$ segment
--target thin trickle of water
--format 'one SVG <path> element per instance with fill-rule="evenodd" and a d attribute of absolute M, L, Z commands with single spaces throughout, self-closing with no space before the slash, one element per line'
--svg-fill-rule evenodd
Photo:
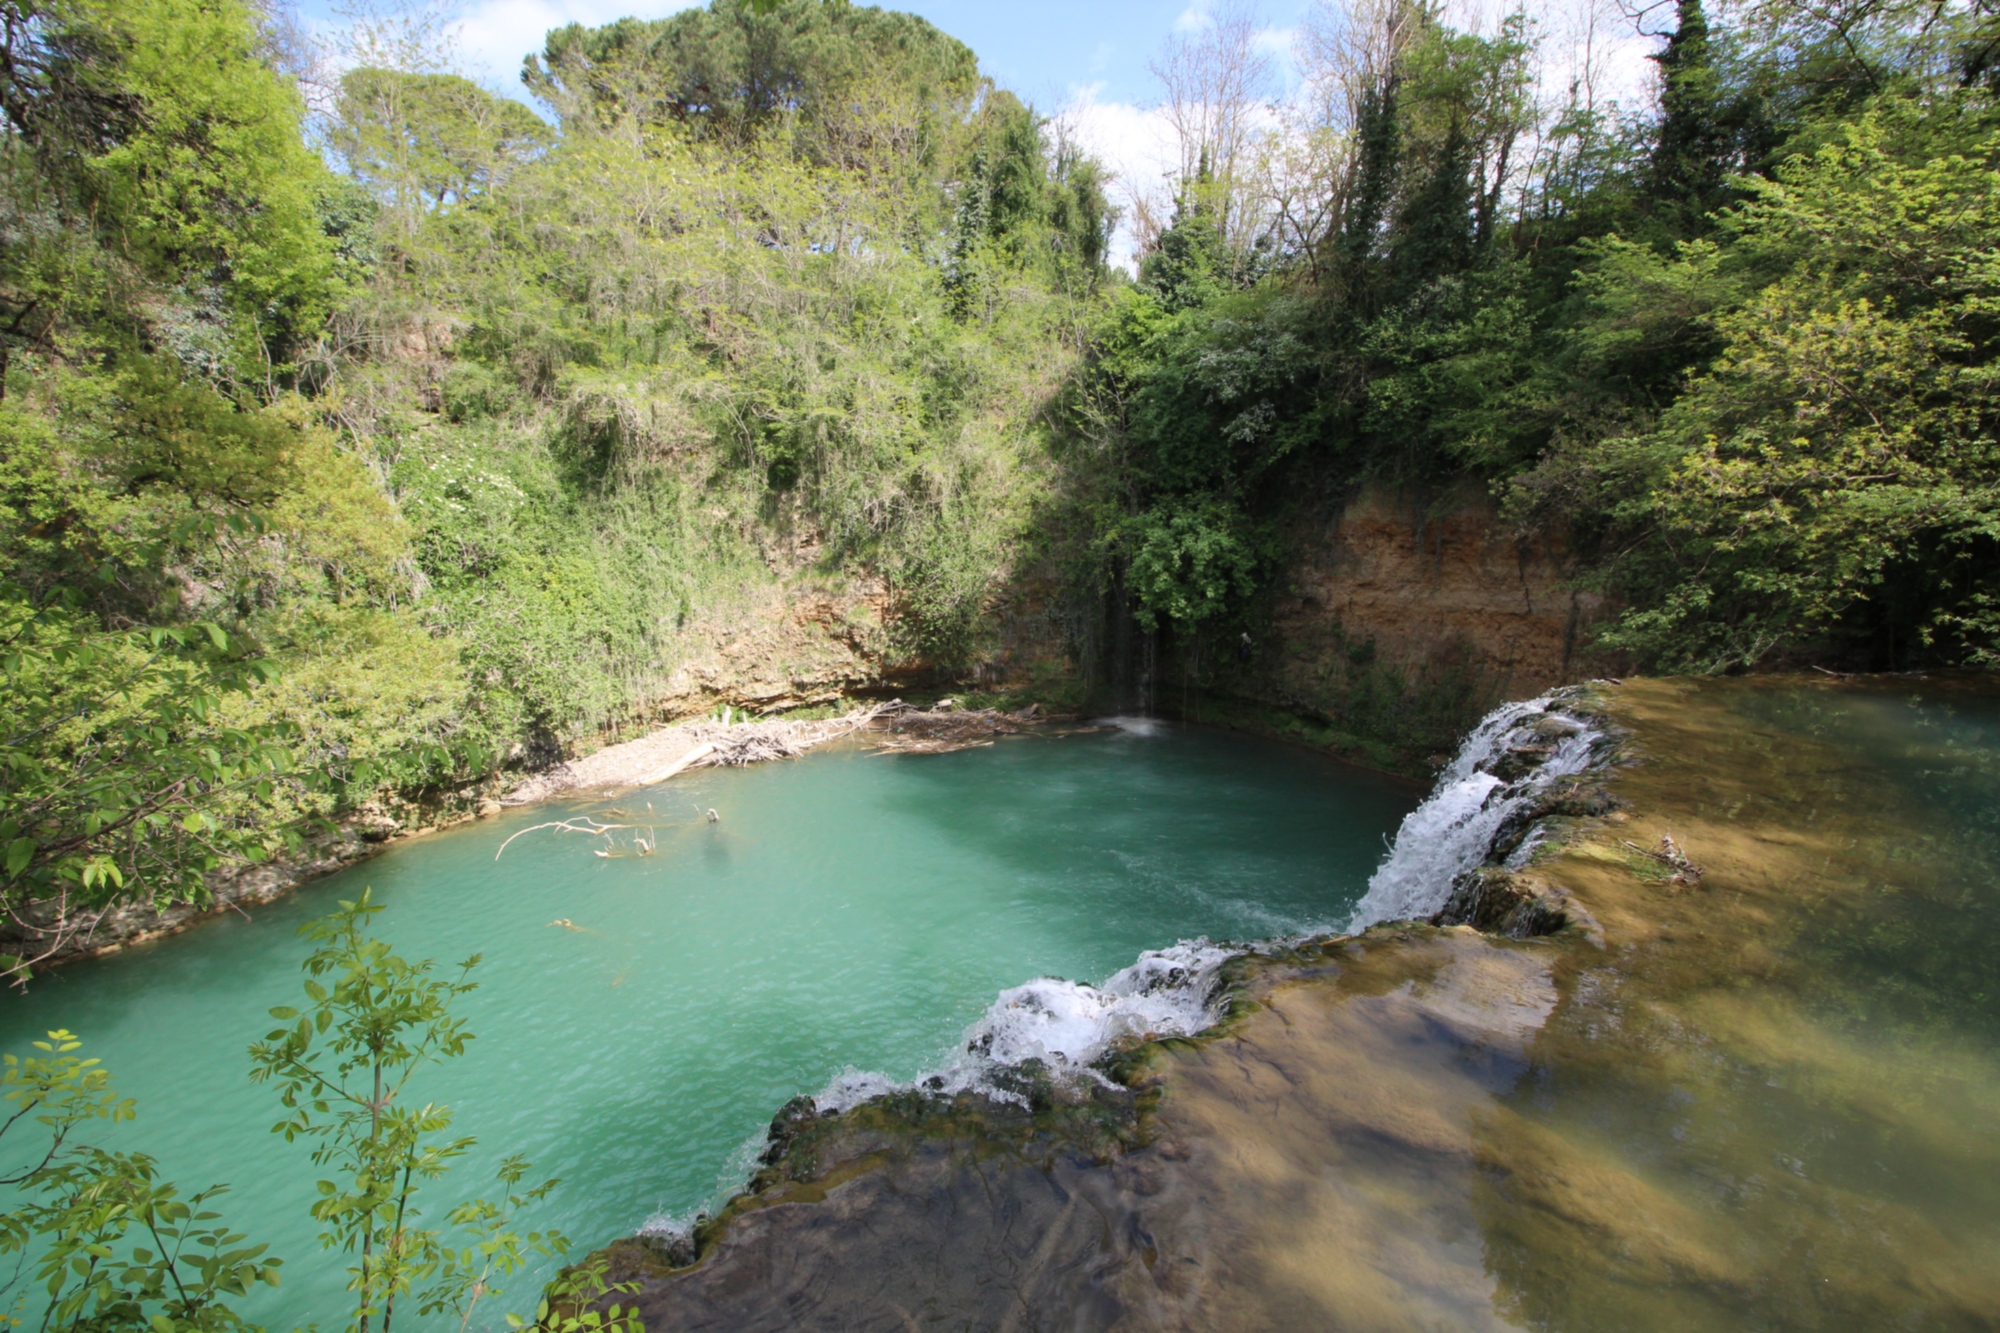
<path fill-rule="evenodd" d="M 1092 719 L 1090 726 L 1114 728 L 1128 735 L 1139 737 L 1152 737 L 1160 734 L 1167 725 L 1152 717 L 1127 714 L 1119 714 Z"/>
<path fill-rule="evenodd" d="M 1562 709 L 1572 692 L 1558 691 L 1529 700 L 1506 704 L 1490 713 L 1465 740 L 1428 798 L 1405 818 L 1393 843 L 1356 908 L 1347 929 L 1357 932 L 1379 922 L 1430 917 L 1444 908 L 1457 878 L 1489 860 L 1497 837 L 1513 817 L 1537 802 L 1564 780 L 1574 777 L 1590 767 L 1604 733 L 1587 719 Z M 1527 770 L 1514 778 L 1502 775 L 1508 760 L 1521 761 Z M 1531 835 L 1510 859 L 1524 861 L 1537 839 Z"/>

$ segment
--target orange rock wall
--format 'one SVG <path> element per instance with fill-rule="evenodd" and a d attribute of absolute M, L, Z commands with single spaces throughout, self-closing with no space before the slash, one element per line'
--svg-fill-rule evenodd
<path fill-rule="evenodd" d="M 1278 583 L 1266 628 L 1246 661 L 1216 663 L 1207 675 L 1225 693 L 1337 720 L 1355 718 L 1360 695 L 1374 714 L 1426 712 L 1423 728 L 1441 734 L 1464 725 L 1502 699 L 1525 697 L 1602 672 L 1607 664 L 1587 651 L 1591 627 L 1606 611 L 1602 597 L 1568 587 L 1574 568 L 1568 550 L 1557 536 L 1518 536 L 1483 492 L 1469 488 L 1430 502 L 1385 489 L 1364 490 L 1327 517 L 1297 525 L 1291 534 L 1292 563 Z M 1359 719 L 1360 730 L 1382 731 L 1383 717 Z M 1410 735 L 1398 742 L 1430 745 L 1437 737 Z"/>

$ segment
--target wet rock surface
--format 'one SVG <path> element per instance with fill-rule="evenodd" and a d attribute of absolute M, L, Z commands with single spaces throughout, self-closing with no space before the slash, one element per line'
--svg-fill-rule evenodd
<path fill-rule="evenodd" d="M 808 1102 L 787 1109 L 757 1194 L 713 1232 L 702 1264 L 679 1274 L 661 1270 L 679 1258 L 656 1243 L 627 1242 L 612 1253 L 644 1286 L 638 1302 L 651 1328 L 718 1329 L 970 1327 L 1014 1330 L 1303 1326 L 1362 1300 L 1383 1307 L 1412 1302 L 1465 1328 L 1485 1299 L 1475 1250 L 1443 1274 L 1428 1259 L 1421 1277 L 1403 1266 L 1434 1228 L 1472 1225 L 1458 1181 L 1472 1151 L 1461 1110 L 1515 1078 L 1522 1042 L 1554 1001 L 1547 961 L 1531 947 L 1491 942 L 1471 932 L 1418 929 L 1380 933 L 1254 964 L 1241 989 L 1246 1009 L 1221 1042 L 1153 1047 L 1121 1072 L 1133 1086 L 1060 1093 L 1027 1110 L 970 1096 L 934 1106 L 876 1106 L 816 1123 Z M 1386 1234 L 1370 1200 L 1387 1190 L 1411 1204 L 1400 1235 Z M 1423 1057 L 1399 1060 L 1393 1081 L 1364 1076 L 1388 1054 L 1416 1045 Z"/>

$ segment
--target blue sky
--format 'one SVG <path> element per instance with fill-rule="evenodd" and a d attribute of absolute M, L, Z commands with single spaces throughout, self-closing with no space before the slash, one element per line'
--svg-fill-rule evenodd
<path fill-rule="evenodd" d="M 1119 195 L 1161 196 L 1165 168 L 1175 157 L 1165 123 L 1155 111 L 1159 89 L 1147 67 L 1174 33 L 1199 27 L 1212 0 L 877 0 L 922 15 L 972 48 L 989 76 L 1048 113 L 1062 113 L 1076 136 L 1120 177 Z M 524 96 L 518 76 L 523 56 L 540 49 L 545 31 L 572 21 L 596 26 L 627 15 L 653 19 L 691 6 L 683 0 L 298 0 L 303 15 L 322 28 L 334 25 L 334 7 L 372 6 L 377 13 L 436 6 L 456 18 L 458 66 L 497 91 Z M 1528 0 L 1529 11 L 1539 22 L 1552 75 L 1566 86 L 1586 27 L 1607 95 L 1628 100 L 1642 94 L 1652 69 L 1644 58 L 1658 43 L 1636 37 L 1619 0 Z M 1338 4 L 1338 0 L 1252 0 L 1254 11 L 1282 71 L 1294 31 L 1315 4 Z M 1457 26 L 1483 31 L 1520 0 L 1446 0 L 1447 18 Z M 1120 261 L 1130 264 L 1132 238 L 1122 231 L 1113 245 Z"/>
<path fill-rule="evenodd" d="M 889 0 L 892 7 L 918 13 L 972 47 L 989 76 L 1040 105 L 1061 104 L 1081 88 L 1097 86 L 1100 100 L 1143 104 L 1154 96 L 1147 64 L 1177 24 L 1196 22 L 1203 0 L 914 0 Z M 659 17 L 691 6 L 676 0 L 465 0 L 455 8 L 466 18 L 461 39 L 464 61 L 489 83 L 512 91 L 522 56 L 540 47 L 543 32 L 570 21 L 601 24 L 623 16 Z M 1297 21 L 1309 0 L 1275 0 L 1260 7 L 1269 25 L 1281 29 Z M 317 21 L 331 20 L 332 0 L 306 0 L 300 8 Z"/>
<path fill-rule="evenodd" d="M 1021 0 L 1001 4 L 988 0 L 935 0 L 897 5 L 921 15 L 970 46 L 980 57 L 983 70 L 1000 84 L 1047 108 L 1059 105 L 1080 89 L 1096 86 L 1098 101 L 1141 104 L 1153 100 L 1156 88 L 1146 66 L 1179 22 L 1191 21 L 1194 10 L 1185 0 L 1171 3 L 1143 0 Z M 1281 30 L 1297 22 L 1308 6 L 1302 3 L 1262 5 L 1262 16 L 1271 27 Z"/>

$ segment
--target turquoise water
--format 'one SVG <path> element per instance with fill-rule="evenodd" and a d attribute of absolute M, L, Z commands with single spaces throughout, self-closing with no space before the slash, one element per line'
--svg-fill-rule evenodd
<path fill-rule="evenodd" d="M 0 1049 L 18 1050 L 47 1027 L 74 1029 L 140 1106 L 114 1143 L 151 1152 L 186 1190 L 226 1181 L 225 1216 L 287 1260 L 284 1287 L 248 1310 L 268 1322 L 338 1321 L 344 1262 L 317 1250 L 307 1149 L 269 1134 L 278 1109 L 270 1089 L 250 1084 L 245 1047 L 267 1030 L 266 1008 L 298 999 L 299 924 L 370 885 L 385 907 L 378 929 L 408 957 L 485 957 L 462 1011 L 478 1038 L 464 1058 L 421 1079 L 414 1097 L 449 1103 L 480 1145 L 430 1197 L 434 1212 L 482 1192 L 499 1157 L 519 1151 L 565 1182 L 528 1225 L 560 1227 L 585 1247 L 629 1233 L 659 1214 L 687 1215 L 735 1186 L 774 1109 L 852 1067 L 906 1079 L 941 1063 L 1000 990 L 1043 974 L 1098 982 L 1148 949 L 1193 936 L 1246 939 L 1341 925 L 1417 789 L 1312 754 L 1228 734 L 1167 728 L 1023 739 L 941 756 L 881 756 L 850 748 L 748 769 L 702 771 L 617 801 L 547 805 L 409 843 L 244 918 L 226 915 L 177 937 L 51 974 L 0 1007 Z M 655 827 L 657 855 L 602 860 L 589 837 L 531 832 L 494 857 L 506 837 L 557 815 L 603 814 L 610 804 Z M 513 1283 L 506 1304 L 531 1308 L 540 1273 Z"/>

